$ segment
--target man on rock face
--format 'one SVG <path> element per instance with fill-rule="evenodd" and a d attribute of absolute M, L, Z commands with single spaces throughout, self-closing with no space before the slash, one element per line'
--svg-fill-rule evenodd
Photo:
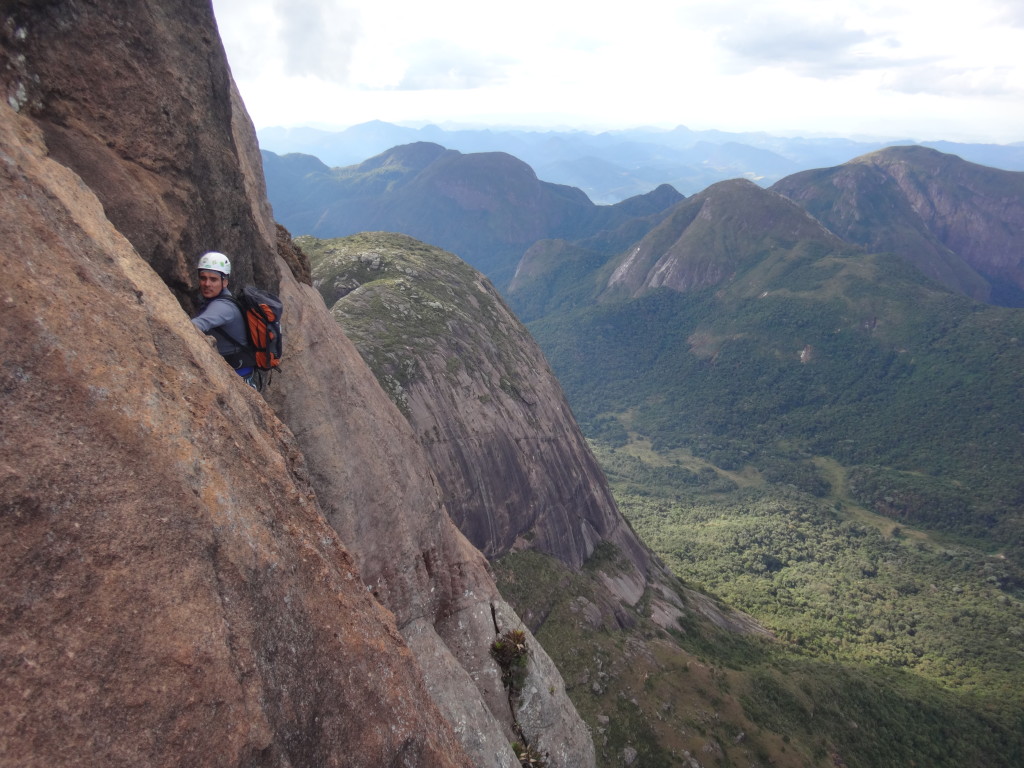
<path fill-rule="evenodd" d="M 191 321 L 200 331 L 215 338 L 218 351 L 239 375 L 254 388 L 255 356 L 249 344 L 245 324 L 241 310 L 233 299 L 228 287 L 231 265 L 227 256 L 218 252 L 208 252 L 201 256 L 197 265 L 202 303 L 199 314 Z"/>

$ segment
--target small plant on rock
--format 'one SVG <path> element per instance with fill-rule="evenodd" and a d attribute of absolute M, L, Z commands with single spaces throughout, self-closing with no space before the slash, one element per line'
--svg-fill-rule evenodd
<path fill-rule="evenodd" d="M 515 741 L 512 745 L 513 750 L 519 760 L 521 766 L 525 768 L 543 768 L 547 765 L 542 755 L 529 746 L 525 746 Z"/>
<path fill-rule="evenodd" d="M 511 695 L 517 694 L 521 689 L 526 673 L 526 664 L 528 652 L 524 630 L 510 629 L 497 638 L 491 646 L 490 652 L 502 671 L 502 682 Z"/>
<path fill-rule="evenodd" d="M 491 655 L 503 670 L 524 662 L 527 654 L 525 631 L 512 629 L 507 631 L 494 641 L 491 647 Z"/>
<path fill-rule="evenodd" d="M 510 710 L 512 717 L 514 731 L 522 740 L 511 745 L 521 765 L 528 768 L 545 768 L 547 764 L 543 756 L 530 746 L 517 720 L 515 700 L 525 681 L 528 650 L 525 631 L 518 629 L 510 629 L 499 636 L 491 645 L 490 652 L 502 672 L 502 682 L 507 691 Z"/>

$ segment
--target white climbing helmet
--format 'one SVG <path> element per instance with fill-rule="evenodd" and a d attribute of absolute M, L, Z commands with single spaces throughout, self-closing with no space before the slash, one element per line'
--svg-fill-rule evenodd
<path fill-rule="evenodd" d="M 207 252 L 201 256 L 198 263 L 197 270 L 212 270 L 220 272 L 227 276 L 231 271 L 231 263 L 227 256 L 222 253 L 216 252 Z"/>

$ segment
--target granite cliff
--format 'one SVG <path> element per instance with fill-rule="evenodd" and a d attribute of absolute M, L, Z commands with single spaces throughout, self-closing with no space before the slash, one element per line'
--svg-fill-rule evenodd
<path fill-rule="evenodd" d="M 371 364 L 383 386 L 409 418 L 441 482 L 447 508 L 459 528 L 490 559 L 527 545 L 578 569 L 602 541 L 615 544 L 644 576 L 650 567 L 649 554 L 619 514 L 606 483 L 539 348 L 484 276 L 451 254 L 398 234 L 365 233 L 344 239 L 324 241 L 305 236 L 296 240 L 313 264 L 314 282 L 342 326 Z"/>
<path fill-rule="evenodd" d="M 424 681 L 391 616 L 366 593 L 350 555 L 326 521 L 297 441 L 259 396 L 244 387 L 194 330 L 164 284 L 105 215 L 101 203 L 76 174 L 49 157 L 40 131 L 0 104 L 3 201 L 0 228 L 6 247 L 0 337 L 6 350 L 0 376 L 6 410 L 0 436 L 3 609 L 0 613 L 3 689 L 2 764 L 11 766 L 98 765 L 473 765 L 425 688 Z"/>
<path fill-rule="evenodd" d="M 618 753 L 619 739 L 638 742 L 635 722 L 618 708 L 623 697 L 637 699 L 630 686 L 646 675 L 661 675 L 692 660 L 675 641 L 681 634 L 700 633 L 716 642 L 739 635 L 767 639 L 768 633 L 754 621 L 680 584 L 638 539 L 620 513 L 604 477 L 535 341 L 509 310 L 486 278 L 454 255 L 400 234 L 373 232 L 328 241 L 302 235 L 294 241 L 310 259 L 314 283 L 387 392 L 410 423 L 438 479 L 444 500 L 460 530 L 492 560 L 503 594 L 567 674 L 565 684 L 595 736 L 598 765 L 620 765 L 632 752 Z M 666 698 L 659 698 L 649 716 L 664 732 L 654 740 L 686 748 L 673 734 L 684 730 L 675 715 L 665 716 Z M 681 692 L 689 683 L 674 680 Z"/>
<path fill-rule="evenodd" d="M 4 760 L 13 765 L 127 764 L 516 766 L 509 741 L 525 738 L 554 765 L 592 765 L 593 745 L 551 661 L 529 635 L 530 661 L 523 693 L 511 708 L 488 648 L 498 632 L 521 624 L 496 590 L 485 559 L 451 523 L 434 473 L 412 430 L 307 283 L 308 267 L 273 223 L 254 134 L 231 79 L 207 2 L 5 4 L 0 54 L 4 269 L 2 384 L 10 413 L 2 428 L 3 587 L 9 598 L 0 616 L 4 690 L 19 692 L 4 704 Z M 264 399 L 244 386 L 186 320 L 194 295 L 193 259 L 210 247 L 234 256 L 233 284 L 254 283 L 279 291 L 287 305 L 288 364 Z"/>

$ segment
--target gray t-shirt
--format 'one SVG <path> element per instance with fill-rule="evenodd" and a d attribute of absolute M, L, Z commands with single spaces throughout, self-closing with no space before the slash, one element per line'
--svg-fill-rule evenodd
<path fill-rule="evenodd" d="M 200 312 L 191 322 L 206 335 L 212 335 L 216 338 L 218 352 L 224 356 L 232 355 L 245 347 L 247 335 L 241 311 L 231 297 L 230 292 L 226 287 L 220 294 L 203 305 Z M 220 329 L 218 333 L 212 333 L 216 329 Z"/>

